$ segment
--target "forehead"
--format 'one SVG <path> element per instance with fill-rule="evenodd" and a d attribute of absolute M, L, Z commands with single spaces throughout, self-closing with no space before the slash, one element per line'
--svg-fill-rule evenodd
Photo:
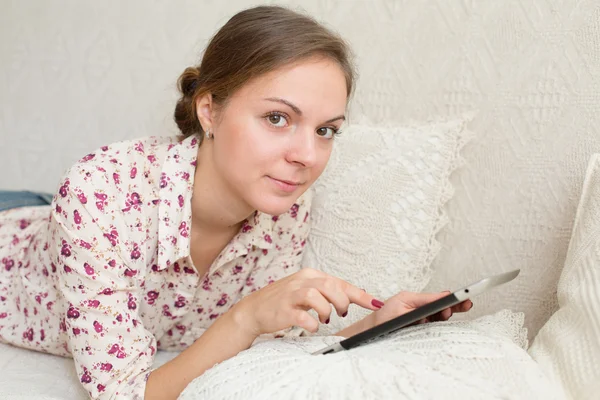
<path fill-rule="evenodd" d="M 251 80 L 238 91 L 234 96 L 254 102 L 260 101 L 265 98 L 274 97 L 282 98 L 294 104 L 304 112 L 318 114 L 339 114 L 344 112 L 347 100 L 346 78 L 343 71 L 337 62 L 324 58 L 312 58 L 287 65 Z"/>

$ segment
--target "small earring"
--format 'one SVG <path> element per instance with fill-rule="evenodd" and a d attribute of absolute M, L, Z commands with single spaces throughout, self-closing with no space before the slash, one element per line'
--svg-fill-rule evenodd
<path fill-rule="evenodd" d="M 206 137 L 207 139 L 211 139 L 212 137 L 212 133 L 211 135 L 210 130 L 206 130 Z"/>

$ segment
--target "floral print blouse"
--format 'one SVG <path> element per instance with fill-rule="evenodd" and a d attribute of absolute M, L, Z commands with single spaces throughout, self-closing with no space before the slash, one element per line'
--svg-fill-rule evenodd
<path fill-rule="evenodd" d="M 153 137 L 121 142 L 101 148 L 83 158 L 67 171 L 50 206 L 24 207 L 0 212 L 0 341 L 22 347 L 73 358 L 79 378 L 91 397 L 95 399 L 143 398 L 146 383 L 157 349 L 180 351 L 192 344 L 215 320 L 244 296 L 274 281 L 299 270 L 304 245 L 309 229 L 310 191 L 301 196 L 288 212 L 277 217 L 257 212 L 243 223 L 241 230 L 220 253 L 204 276 L 199 275 L 190 259 L 191 198 L 199 139 L 193 136 L 180 141 L 177 137 Z M 300 329 L 285 330 L 282 335 L 300 335 Z"/>

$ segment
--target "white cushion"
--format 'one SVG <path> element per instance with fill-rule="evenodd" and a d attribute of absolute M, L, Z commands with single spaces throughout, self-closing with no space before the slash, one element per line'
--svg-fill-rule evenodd
<path fill-rule="evenodd" d="M 539 332 L 529 352 L 548 375 L 560 382 L 572 399 L 582 400 L 587 399 L 598 399 L 600 391 L 600 153 L 592 157 L 585 180 L 583 191 L 577 212 L 567 257 L 558 285 L 558 294 L 559 308 Z"/>
<path fill-rule="evenodd" d="M 209 399 L 214 400 L 290 399 L 315 400 L 414 399 L 478 399 L 561 399 L 560 393 L 524 349 L 527 343 L 522 314 L 501 311 L 495 315 L 487 316 L 471 322 L 449 322 L 425 324 L 402 330 L 390 338 L 348 351 L 322 356 L 311 356 L 311 352 L 341 339 L 334 337 L 315 337 L 279 340 L 260 343 L 235 357 L 217 365 L 189 384 L 178 399 L 185 400 Z"/>
<path fill-rule="evenodd" d="M 303 262 L 305 266 L 316 268 L 350 282 L 384 300 L 402 290 L 421 291 L 430 279 L 430 265 L 440 247 L 434 236 L 446 222 L 443 206 L 452 195 L 453 191 L 448 178 L 459 163 L 459 151 L 472 135 L 465 127 L 470 117 L 418 124 L 377 127 L 364 123 L 349 126 L 336 141 L 328 166 L 314 186 L 315 194 L 312 205 L 311 229 Z M 323 326 L 321 333 L 334 332 L 365 314 L 353 306 L 348 317 L 342 320 L 333 315 L 330 326 Z"/>

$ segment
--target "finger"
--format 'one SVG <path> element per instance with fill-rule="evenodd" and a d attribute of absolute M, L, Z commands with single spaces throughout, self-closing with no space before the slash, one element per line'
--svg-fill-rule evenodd
<path fill-rule="evenodd" d="M 297 326 L 302 328 L 310 332 L 317 333 L 319 324 L 317 320 L 306 311 L 299 309 L 295 309 L 290 313 L 291 321 L 290 326 Z"/>
<path fill-rule="evenodd" d="M 295 305 L 302 307 L 304 310 L 313 309 L 316 311 L 319 316 L 319 320 L 323 323 L 328 323 L 330 318 L 331 307 L 329 302 L 317 288 L 313 287 L 305 287 L 307 288 L 302 288 L 296 291 L 293 300 Z"/>
<path fill-rule="evenodd" d="M 431 322 L 445 321 L 446 320 L 451 316 L 451 312 L 449 308 L 443 310 L 428 317 L 427 318 L 428 321 Z"/>
<path fill-rule="evenodd" d="M 452 315 L 452 313 L 453 313 L 451 308 L 447 308 L 447 309 L 442 310 L 440 314 L 440 319 L 441 321 L 445 321 L 449 319 Z"/>
<path fill-rule="evenodd" d="M 317 288 L 325 298 L 329 302 L 334 306 L 338 315 L 344 318 L 347 314 L 350 300 L 343 288 L 340 280 L 329 276 L 320 278 L 306 282 L 309 286 Z"/>
<path fill-rule="evenodd" d="M 452 311 L 455 312 L 464 312 L 468 311 L 472 308 L 473 304 L 471 300 L 466 300 L 452 307 Z"/>
<path fill-rule="evenodd" d="M 350 302 L 358 305 L 364 308 L 369 309 L 375 311 L 384 306 L 384 302 L 380 300 L 369 294 L 363 290 L 347 282 L 340 279 L 339 281 L 343 291 L 344 291 Z"/>
<path fill-rule="evenodd" d="M 437 322 L 442 320 L 441 312 L 439 312 L 437 313 L 425 318 L 427 321 L 428 322 Z"/>

